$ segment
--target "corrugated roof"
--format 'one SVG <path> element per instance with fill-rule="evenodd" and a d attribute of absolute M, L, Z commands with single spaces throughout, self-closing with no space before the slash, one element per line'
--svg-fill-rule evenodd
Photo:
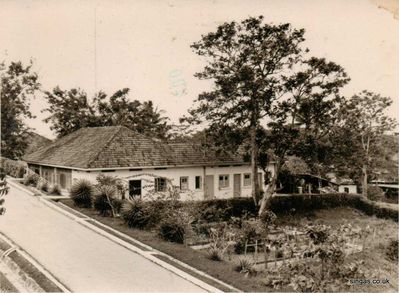
<path fill-rule="evenodd" d="M 240 157 L 235 155 L 218 153 L 214 150 L 208 149 L 206 151 L 199 145 L 188 143 L 171 143 L 147 137 L 122 126 L 115 126 L 111 127 L 101 127 L 83 128 L 77 131 L 55 141 L 49 145 L 23 157 L 23 160 L 32 163 L 87 169 L 116 168 L 127 168 L 159 166 L 212 165 L 233 164 L 242 164 L 244 163 Z"/>

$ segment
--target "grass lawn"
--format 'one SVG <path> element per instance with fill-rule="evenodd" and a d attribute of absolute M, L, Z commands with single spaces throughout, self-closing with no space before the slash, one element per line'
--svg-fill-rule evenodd
<path fill-rule="evenodd" d="M 318 223 L 327 225 L 333 228 L 347 223 L 364 228 L 368 227 L 368 231 L 372 231 L 366 238 L 364 251 L 348 256 L 344 262 L 350 262 L 356 260 L 364 260 L 364 269 L 379 269 L 377 276 L 369 276 L 370 280 L 374 278 L 389 279 L 390 285 L 353 286 L 348 290 L 353 291 L 381 292 L 398 291 L 398 264 L 388 259 L 385 254 L 387 245 L 390 239 L 398 239 L 398 223 L 390 220 L 385 220 L 368 216 L 354 209 L 348 208 L 333 208 L 335 209 L 320 210 L 303 215 L 285 216 L 279 216 L 277 223 L 279 225 L 285 225 L 303 227 L 310 223 Z M 249 277 L 234 271 L 234 263 L 227 261 L 211 261 L 204 251 L 198 251 L 184 245 L 167 242 L 159 238 L 156 231 L 148 231 L 129 228 L 118 218 L 102 217 L 94 210 L 75 207 L 70 199 L 62 199 L 61 202 L 108 226 L 113 228 L 177 259 L 233 286 L 247 292 L 252 292 L 256 291 L 269 292 L 278 291 L 265 286 L 262 282 L 265 276 L 265 272 L 260 273 L 254 277 Z M 292 288 L 283 288 L 279 291 L 292 291 Z M 208 282 L 217 287 L 215 283 Z M 219 287 L 221 289 L 227 289 Z"/>

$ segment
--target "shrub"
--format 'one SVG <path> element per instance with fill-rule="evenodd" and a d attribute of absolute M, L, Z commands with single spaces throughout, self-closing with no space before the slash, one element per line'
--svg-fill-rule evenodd
<path fill-rule="evenodd" d="M 40 177 L 38 174 L 34 173 L 28 173 L 24 178 L 23 183 L 26 185 L 31 185 L 36 186 L 38 181 Z"/>
<path fill-rule="evenodd" d="M 257 207 L 256 207 L 252 198 L 231 198 L 229 199 L 217 199 L 198 202 L 196 204 L 200 212 L 199 219 L 207 222 L 222 221 L 226 221 L 234 217 L 241 217 L 245 215 L 256 216 L 257 212 Z"/>
<path fill-rule="evenodd" d="M 150 228 L 155 227 L 166 217 L 171 213 L 177 209 L 181 208 L 183 206 L 182 202 L 177 201 L 165 200 L 154 200 L 152 201 L 148 201 L 144 202 L 145 210 L 148 218 L 147 221 L 147 227 Z"/>
<path fill-rule="evenodd" d="M 277 216 L 273 212 L 269 210 L 264 210 L 260 216 L 260 221 L 268 227 L 274 224 L 277 218 Z"/>
<path fill-rule="evenodd" d="M 239 238 L 241 239 L 238 239 L 234 245 L 234 251 L 236 254 L 240 254 L 244 253 L 245 249 L 245 242 L 244 238 Z"/>
<path fill-rule="evenodd" d="M 276 196 L 271 199 L 271 210 L 277 215 L 293 213 L 291 212 L 306 214 L 314 210 L 338 207 L 346 206 L 347 207 L 351 207 L 363 212 L 370 216 L 374 215 L 379 218 L 384 218 L 393 220 L 397 222 L 399 212 L 398 210 L 379 206 L 372 201 L 367 200 L 363 196 L 343 193 L 332 193 L 330 194 L 296 194 L 281 196 Z"/>
<path fill-rule="evenodd" d="M 238 263 L 234 268 L 235 271 L 251 276 L 256 274 L 257 273 L 254 267 L 254 263 L 253 262 L 246 258 L 240 258 L 238 261 Z"/>
<path fill-rule="evenodd" d="M 92 205 L 92 198 L 94 191 L 93 185 L 92 185 L 90 181 L 84 179 L 80 179 L 73 183 L 73 184 L 70 190 L 70 194 L 71 198 L 76 206 L 86 208 L 90 208 Z"/>
<path fill-rule="evenodd" d="M 367 197 L 369 200 L 376 201 L 381 201 L 385 198 L 385 194 L 383 190 L 380 187 L 373 185 L 369 186 L 368 185 L 367 192 Z"/>
<path fill-rule="evenodd" d="M 386 255 L 388 259 L 397 262 L 398 260 L 398 241 L 397 239 L 393 240 L 391 239 L 387 247 L 386 248 Z"/>
<path fill-rule="evenodd" d="M 39 178 L 39 179 L 36 186 L 37 189 L 43 191 L 47 192 L 48 190 L 48 183 L 45 179 L 41 178 Z"/>
<path fill-rule="evenodd" d="M 181 219 L 177 213 L 173 213 L 173 215 L 171 215 L 162 220 L 159 227 L 159 234 L 162 239 L 172 242 L 179 243 L 183 244 L 185 239 L 186 229 L 186 225 Z"/>
<path fill-rule="evenodd" d="M 149 223 L 149 214 L 147 208 L 142 200 L 138 199 L 139 200 L 134 200 L 128 199 L 130 200 L 126 200 L 122 203 L 121 212 L 122 217 L 127 225 L 130 227 L 138 228 L 140 229 L 144 229 Z"/>
<path fill-rule="evenodd" d="M 238 238 L 234 246 L 234 252 L 238 254 L 242 254 L 245 250 L 245 244 L 251 242 L 255 242 L 259 237 L 259 233 L 258 226 L 252 222 L 247 222 L 243 224 L 242 229 L 240 229 L 240 235 L 238 235 Z M 254 251 L 254 247 L 250 246 L 247 251 L 250 252 Z"/>
<path fill-rule="evenodd" d="M 120 211 L 121 205 L 121 201 L 115 198 L 115 195 L 117 191 L 115 187 L 107 185 L 102 185 L 104 186 L 99 186 L 95 187 L 94 191 L 94 195 L 93 206 L 95 210 L 99 211 L 102 216 L 106 216 L 111 213 L 113 215 L 114 215 Z"/>
<path fill-rule="evenodd" d="M 5 171 L 7 175 L 17 178 L 21 178 L 24 176 L 25 172 L 26 164 L 25 164 L 22 162 L 9 159 L 5 158 L 1 158 L 1 164 Z"/>
<path fill-rule="evenodd" d="M 223 255 L 224 253 L 222 249 L 217 247 L 212 247 L 208 249 L 207 254 L 207 255 L 210 260 L 217 261 L 222 261 L 223 259 Z"/>
<path fill-rule="evenodd" d="M 125 193 L 127 189 L 127 188 L 123 181 L 116 177 L 102 174 L 101 174 L 96 177 L 96 181 L 98 182 L 97 186 L 114 186 L 116 190 L 115 197 L 119 197 L 124 198 Z"/>
<path fill-rule="evenodd" d="M 49 187 L 48 193 L 49 192 L 50 194 L 57 195 L 61 195 L 61 191 L 59 185 L 55 183 L 56 184 L 51 184 Z"/>

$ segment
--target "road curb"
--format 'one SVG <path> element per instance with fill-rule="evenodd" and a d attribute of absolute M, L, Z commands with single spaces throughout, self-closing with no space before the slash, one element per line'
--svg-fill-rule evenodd
<path fill-rule="evenodd" d="M 23 262 L 31 265 L 38 271 L 43 275 L 61 291 L 66 293 L 70 293 L 71 291 L 54 276 L 43 266 L 35 259 L 28 253 L 7 236 L 0 231 L 0 240 L 8 244 L 11 248 L 4 252 L 1 257 L 5 258 L 9 257 L 11 261 L 14 261 L 10 255 L 11 253 L 16 252 L 22 258 Z M 40 288 L 44 290 L 43 285 L 34 277 L 27 277 L 32 279 L 35 284 Z M 21 269 L 23 273 L 28 275 L 29 274 Z"/>

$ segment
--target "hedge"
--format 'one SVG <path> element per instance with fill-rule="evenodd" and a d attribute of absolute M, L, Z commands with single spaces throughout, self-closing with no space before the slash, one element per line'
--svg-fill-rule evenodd
<path fill-rule="evenodd" d="M 398 222 L 398 210 L 382 207 L 376 203 L 367 199 L 360 195 L 343 193 L 333 193 L 329 194 L 301 194 L 279 195 L 272 198 L 271 205 L 271 210 L 278 215 L 290 213 L 306 213 L 313 210 L 341 207 L 351 207 L 359 210 L 370 216 L 374 215 L 379 218 L 391 219 Z M 201 212 L 201 219 L 210 222 L 227 220 L 233 217 L 240 217 L 245 214 L 256 217 L 258 208 L 256 207 L 252 198 L 232 198 L 230 199 L 217 199 L 198 202 L 199 208 Z"/>
<path fill-rule="evenodd" d="M 25 173 L 26 165 L 24 162 L 20 161 L 13 160 L 3 157 L 0 158 L 0 163 L 1 165 L 4 169 L 7 175 L 17 178 L 21 178 L 23 177 Z"/>
<path fill-rule="evenodd" d="M 224 221 L 229 219 L 232 217 L 240 217 L 246 214 L 253 216 L 257 215 L 257 209 L 252 198 L 231 198 L 229 199 L 217 199 L 201 201 L 196 203 L 200 211 L 200 219 L 210 222 L 217 221 Z"/>

